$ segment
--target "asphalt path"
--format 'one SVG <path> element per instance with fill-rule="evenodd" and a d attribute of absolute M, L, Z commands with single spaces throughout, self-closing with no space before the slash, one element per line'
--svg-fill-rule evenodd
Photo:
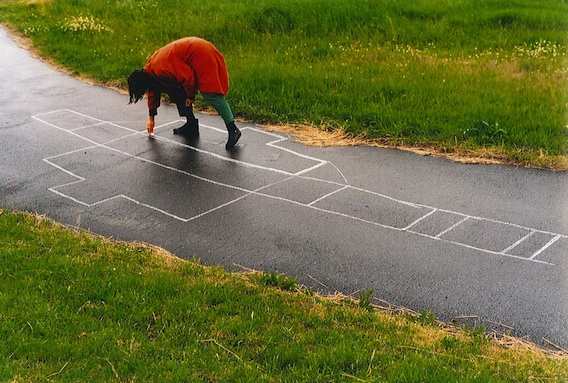
<path fill-rule="evenodd" d="M 294 142 L 287 135 L 269 132 L 254 124 L 238 123 L 244 135 L 233 151 L 225 151 L 226 131 L 218 116 L 200 115 L 201 137 L 193 142 L 172 134 L 172 129 L 182 124 L 174 106 L 162 105 L 157 116 L 156 136 L 151 138 L 144 132 L 147 113 L 145 102 L 127 106 L 128 97 L 108 88 L 90 85 L 54 70 L 19 47 L 4 30 L 0 32 L 0 207 L 37 212 L 59 221 L 116 239 L 142 241 L 158 245 L 183 258 L 192 258 L 233 269 L 250 268 L 296 276 L 299 282 L 323 293 L 341 292 L 348 295 L 373 290 L 373 297 L 420 312 L 430 310 L 442 320 L 483 326 L 530 339 L 538 344 L 568 347 L 568 178 L 566 173 L 499 165 L 468 165 L 398 150 L 369 147 L 308 147 Z"/>

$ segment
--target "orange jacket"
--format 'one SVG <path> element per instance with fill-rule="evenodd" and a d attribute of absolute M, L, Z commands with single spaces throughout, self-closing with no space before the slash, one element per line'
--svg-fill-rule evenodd
<path fill-rule="evenodd" d="M 227 95 L 229 88 L 228 74 L 225 61 L 222 55 L 212 43 L 197 37 L 187 37 L 171 42 L 154 53 L 147 62 L 144 68 L 145 72 L 155 77 L 161 85 L 161 89 L 153 89 L 148 92 L 148 106 L 150 110 L 156 110 L 160 105 L 161 93 L 174 93 L 182 87 L 185 92 L 186 98 L 194 99 L 197 91 Z"/>

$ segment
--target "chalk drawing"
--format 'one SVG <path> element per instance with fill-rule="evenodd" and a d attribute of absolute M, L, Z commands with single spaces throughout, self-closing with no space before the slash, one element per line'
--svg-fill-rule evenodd
<path fill-rule="evenodd" d="M 177 220 L 187 222 L 200 218 L 214 211 L 225 208 L 251 195 L 279 200 L 341 217 L 392 230 L 400 231 L 468 248 L 484 253 L 552 266 L 555 264 L 537 259 L 540 255 L 561 239 L 566 239 L 568 236 L 483 217 L 478 217 L 458 212 L 406 201 L 350 185 L 342 172 L 332 163 L 279 146 L 283 142 L 289 140 L 285 136 L 247 126 L 241 130 L 248 130 L 275 138 L 264 145 L 278 151 L 282 151 L 315 164 L 293 172 L 243 161 L 205 150 L 157 135 L 153 139 L 184 147 L 223 161 L 229 161 L 244 167 L 281 174 L 287 177 L 252 190 L 202 177 L 174 167 L 131 154 L 108 145 L 114 142 L 140 135 L 147 135 L 146 130 L 140 131 L 125 127 L 126 121 L 120 123 L 103 120 L 68 109 L 62 109 L 32 116 L 35 120 L 72 135 L 85 141 L 87 145 L 79 149 L 44 158 L 44 162 L 73 177 L 74 181 L 51 187 L 49 191 L 83 206 L 90 207 L 102 204 L 121 198 Z M 196 215 L 189 217 L 183 217 L 123 194 L 116 195 L 90 204 L 60 191 L 64 187 L 86 181 L 84 178 L 53 162 L 57 158 L 100 147 L 118 153 L 124 156 L 220 186 L 241 191 L 243 195 Z M 419 214 L 416 219 L 399 226 L 383 223 L 371 216 L 367 217 L 351 212 L 340 211 L 325 207 L 317 206 L 332 197 L 341 199 L 341 194 L 348 191 L 362 193 L 367 196 L 390 204 L 396 208 L 411 209 L 404 211 Z M 492 250 L 488 246 L 474 245 L 450 238 L 449 234 L 468 223 L 504 225 L 512 230 L 518 230 L 521 237 L 500 251 Z M 286 197 L 271 195 L 267 191 L 270 187 L 287 182 L 296 178 L 326 183 L 337 188 L 307 203 L 298 202 Z M 434 235 L 412 229 L 443 213 L 457 216 L 458 220 Z M 513 255 L 511 251 L 535 235 L 536 232 L 552 238 L 528 256 Z M 86 136 L 85 132 L 92 128 L 106 125 L 122 129 L 119 136 L 103 142 L 98 142 Z M 337 182 L 308 176 L 307 173 L 328 164 L 337 170 L 344 182 Z M 205 128 L 224 133 L 224 130 L 212 126 L 200 125 Z M 172 121 L 155 128 L 155 132 L 178 121 Z M 66 124 L 57 123 L 60 115 Z"/>

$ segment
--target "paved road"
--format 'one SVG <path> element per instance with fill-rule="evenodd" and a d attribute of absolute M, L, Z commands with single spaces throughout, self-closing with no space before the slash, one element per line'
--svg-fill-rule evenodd
<path fill-rule="evenodd" d="M 159 245 L 184 258 L 196 257 L 207 264 L 236 265 L 298 276 L 299 281 L 324 293 L 338 291 L 348 294 L 373 289 L 375 297 L 419 311 L 430 309 L 444 321 L 456 319 L 498 328 L 546 345 L 545 339 L 568 349 L 568 178 L 566 173 L 493 165 L 468 165 L 402 151 L 364 147 L 313 148 L 294 143 L 286 135 L 270 133 L 252 124 L 240 124 L 244 135 L 234 151 L 225 151 L 226 132 L 219 117 L 201 115 L 201 139 L 190 143 L 170 131 L 181 124 L 174 107 L 160 107 L 155 138 L 147 137 L 144 126 L 147 113 L 144 103 L 127 106 L 127 97 L 113 90 L 86 84 L 49 68 L 16 45 L 4 31 L 0 32 L 0 206 L 38 212 L 61 222 L 119 239 L 144 241 Z"/>

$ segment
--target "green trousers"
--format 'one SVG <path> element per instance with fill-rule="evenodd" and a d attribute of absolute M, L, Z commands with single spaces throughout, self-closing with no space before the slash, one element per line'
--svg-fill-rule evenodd
<path fill-rule="evenodd" d="M 200 92 L 206 102 L 212 106 L 222 118 L 226 125 L 234 121 L 234 116 L 230 107 L 226 99 L 222 94 L 212 93 L 206 93 Z M 180 112 L 180 116 L 185 116 L 189 119 L 195 119 L 193 111 L 193 107 L 185 107 L 185 105 L 182 106 L 178 103 L 178 109 Z M 181 108 L 185 108 L 184 113 L 183 114 Z"/>

